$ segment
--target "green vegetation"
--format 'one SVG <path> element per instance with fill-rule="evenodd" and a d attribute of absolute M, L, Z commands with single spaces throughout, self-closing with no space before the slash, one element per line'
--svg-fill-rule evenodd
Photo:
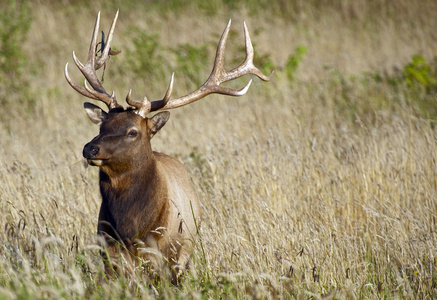
<path fill-rule="evenodd" d="M 423 56 L 419 55 L 413 55 L 411 63 L 407 64 L 403 69 L 404 79 L 408 87 L 412 88 L 418 86 L 427 90 L 435 88 L 437 83 L 436 78 L 436 70 L 433 70 L 432 67 Z"/>
<path fill-rule="evenodd" d="M 199 86 L 203 83 L 199 76 L 202 72 L 205 73 L 204 67 L 208 65 L 209 60 L 208 51 L 208 45 L 206 44 L 199 46 L 195 46 L 188 44 L 181 44 L 176 47 L 173 51 L 176 56 L 176 69 L 181 71 L 186 77 L 188 79 L 196 85 Z"/>
<path fill-rule="evenodd" d="M 163 47 L 158 43 L 158 34 L 150 34 L 137 27 L 135 28 L 129 28 L 127 31 L 127 36 L 131 37 L 134 48 L 132 50 L 128 49 L 126 55 L 128 69 L 121 69 L 121 71 L 127 78 L 129 73 L 130 74 L 134 73 L 143 78 L 147 79 L 147 81 L 151 81 L 152 78 L 163 78 L 166 68 L 164 68 L 166 61 L 163 52 Z"/>
<path fill-rule="evenodd" d="M 285 73 L 289 81 L 291 82 L 295 80 L 296 73 L 300 64 L 302 63 L 303 57 L 306 53 L 307 51 L 306 47 L 302 46 L 298 46 L 295 50 L 289 57 L 286 63 L 285 68 Z"/>
<path fill-rule="evenodd" d="M 109 4 L 103 1 L 21 1 L 7 0 L 0 11 L 0 134 L 0 221 L 0 299 L 129 299 L 136 298 L 181 299 L 376 298 L 411 298 L 432 299 L 437 297 L 437 192 L 436 143 L 437 41 L 435 37 L 437 2 L 429 0 L 417 4 L 406 0 L 394 1 L 217 1 L 114 1 Z M 99 130 L 85 118 L 81 103 L 86 100 L 71 89 L 63 77 L 64 64 L 69 61 L 69 72 L 76 83 L 84 81 L 71 59 L 73 49 L 81 61 L 85 59 L 97 10 L 101 10 L 101 30 L 107 30 L 117 8 L 121 11 L 112 47 L 123 52 L 107 62 L 104 87 L 116 93 L 118 101 L 132 88 L 136 98 L 145 93 L 152 100 L 165 92 L 171 72 L 175 72 L 175 96 L 183 95 L 202 84 L 211 70 L 217 42 L 228 19 L 233 20 L 226 52 L 225 68 L 232 69 L 244 59 L 242 21 L 246 21 L 254 44 L 256 64 L 267 74 L 274 68 L 275 76 L 266 84 L 255 78 L 247 95 L 237 98 L 214 96 L 173 111 L 169 122 L 152 141 L 154 149 L 178 157 L 189 171 L 202 204 L 203 217 L 190 269 L 180 287 L 174 287 L 166 279 L 154 283 L 139 269 L 135 275 L 108 280 L 104 273 L 95 235 L 100 200 L 97 169 L 83 166 L 82 148 Z M 236 87 L 244 86 L 248 77 L 229 84 Z"/>
<path fill-rule="evenodd" d="M 7 0 L 2 6 L 0 13 L 0 87 L 0 106 L 9 109 L 13 102 L 19 100 L 27 109 L 27 103 L 29 100 L 28 91 L 29 93 L 27 78 L 23 76 L 23 72 L 30 72 L 28 57 L 23 49 L 24 41 L 25 43 L 32 21 L 32 17 L 28 1 Z M 13 95 L 7 94 L 10 91 L 17 91 Z"/>

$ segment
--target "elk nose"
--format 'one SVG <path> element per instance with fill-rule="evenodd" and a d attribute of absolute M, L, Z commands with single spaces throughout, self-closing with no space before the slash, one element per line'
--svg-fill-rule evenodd
<path fill-rule="evenodd" d="M 89 143 L 85 145 L 83 151 L 83 157 L 87 159 L 91 159 L 95 158 L 98 154 L 100 149 L 99 146 L 96 145 L 91 143 Z"/>

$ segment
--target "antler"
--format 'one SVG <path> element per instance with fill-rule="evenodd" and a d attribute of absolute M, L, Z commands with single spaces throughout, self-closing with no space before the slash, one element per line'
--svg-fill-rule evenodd
<path fill-rule="evenodd" d="M 231 24 L 230 20 L 219 41 L 214 64 L 213 69 L 209 77 L 201 87 L 194 91 L 186 95 L 170 100 L 174 79 L 174 72 L 172 75 L 168 89 L 163 99 L 151 102 L 145 96 L 143 101 L 131 99 L 131 89 L 126 98 L 126 102 L 130 105 L 138 109 L 138 114 L 145 118 L 150 111 L 155 111 L 175 108 L 186 105 L 203 98 L 210 94 L 215 93 L 233 96 L 240 96 L 245 94 L 249 88 L 252 81 L 251 79 L 246 86 L 238 90 L 220 86 L 222 83 L 233 80 L 248 74 L 253 74 L 265 81 L 269 81 L 274 72 L 272 71 L 269 76 L 264 75 L 253 63 L 254 52 L 249 33 L 245 22 L 244 27 L 246 54 L 246 58 L 240 65 L 230 71 L 226 71 L 224 67 L 224 53 L 227 39 Z M 114 92 L 110 95 L 106 92 L 98 78 L 96 71 L 105 65 L 111 55 L 115 55 L 119 53 L 110 49 L 115 27 L 118 17 L 119 11 L 117 11 L 113 21 L 105 44 L 102 40 L 102 51 L 99 57 L 96 57 L 97 39 L 99 30 L 100 12 L 98 14 L 92 37 L 88 55 L 87 62 L 83 65 L 78 59 L 73 51 L 73 58 L 75 63 L 86 79 L 83 87 L 74 82 L 69 76 L 68 71 L 68 63 L 66 64 L 64 74 L 69 84 L 78 92 L 86 97 L 104 102 L 110 109 L 121 106 L 117 103 Z M 91 85 L 92 89 L 88 87 L 87 82 Z"/>
<path fill-rule="evenodd" d="M 145 97 L 143 101 L 134 100 L 130 99 L 131 91 L 127 94 L 126 100 L 128 104 L 137 108 L 139 114 L 143 117 L 152 111 L 171 109 L 186 105 L 205 97 L 210 94 L 215 93 L 233 96 L 240 96 L 245 94 L 249 88 L 252 81 L 251 79 L 246 86 L 238 90 L 233 89 L 220 86 L 224 82 L 230 81 L 248 74 L 254 74 L 264 81 L 269 81 L 274 72 L 272 71 L 269 76 L 264 75 L 253 63 L 254 52 L 249 33 L 245 21 L 244 28 L 246 51 L 246 57 L 243 63 L 230 71 L 224 70 L 224 53 L 228 34 L 230 29 L 231 21 L 229 21 L 219 41 L 214 64 L 213 69 L 209 77 L 201 87 L 194 91 L 184 96 L 175 99 L 169 100 L 172 91 L 174 74 L 172 74 L 171 80 L 166 95 L 162 100 L 150 102 Z"/>
<path fill-rule="evenodd" d="M 170 98 L 172 92 L 174 79 L 174 73 L 172 73 L 172 74 L 169 86 L 165 95 L 163 99 L 151 102 L 149 101 L 148 100 L 146 96 L 144 97 L 143 101 L 140 101 L 131 99 L 131 94 L 132 90 L 130 89 L 128 94 L 126 97 L 126 102 L 130 105 L 137 108 L 138 110 L 138 114 L 144 118 L 146 117 L 146 116 L 149 112 L 158 110 L 160 108 L 164 107 L 168 102 Z"/>
<path fill-rule="evenodd" d="M 105 65 L 110 56 L 118 54 L 120 52 L 112 51 L 110 48 L 116 23 L 118 18 L 119 11 L 117 11 L 111 26 L 106 42 L 102 48 L 100 56 L 96 57 L 97 40 L 99 31 L 100 11 L 98 14 L 92 37 L 87 60 L 84 66 L 77 58 L 73 50 L 73 58 L 75 63 L 86 79 L 84 83 L 85 88 L 72 81 L 68 73 L 68 63 L 66 64 L 64 74 L 69 84 L 79 93 L 89 98 L 102 101 L 107 105 L 109 109 L 121 106 L 117 103 L 114 92 L 110 95 L 106 92 L 98 78 L 96 71 Z M 88 87 L 87 82 L 91 85 L 92 89 Z"/>

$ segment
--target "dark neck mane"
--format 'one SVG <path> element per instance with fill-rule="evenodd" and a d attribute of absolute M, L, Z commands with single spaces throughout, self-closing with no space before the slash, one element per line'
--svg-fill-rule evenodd
<path fill-rule="evenodd" d="M 163 183 L 157 168 L 156 162 L 153 158 L 147 166 L 142 167 L 137 166 L 128 172 L 110 176 L 100 169 L 100 189 L 102 197 L 102 208 L 107 218 L 107 220 L 117 232 L 124 242 L 138 238 L 142 238 L 144 234 L 159 227 L 165 227 L 167 220 L 162 219 L 163 212 L 168 209 L 168 194 L 166 186 Z"/>

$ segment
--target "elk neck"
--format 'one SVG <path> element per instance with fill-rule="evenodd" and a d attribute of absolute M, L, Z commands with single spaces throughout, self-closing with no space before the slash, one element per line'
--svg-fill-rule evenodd
<path fill-rule="evenodd" d="M 123 239 L 141 238 L 142 235 L 149 231 L 161 226 L 166 226 L 167 219 L 164 217 L 168 208 L 168 191 L 162 176 L 160 174 L 154 154 L 141 165 L 139 164 L 134 166 L 130 169 L 121 173 L 109 172 L 106 169 L 100 168 L 100 188 L 102 199 L 102 208 L 104 211 L 113 227 Z M 138 214 L 139 211 L 145 212 L 142 214 Z"/>
<path fill-rule="evenodd" d="M 100 169 L 100 187 L 103 199 L 105 201 L 129 202 L 129 200 L 134 200 L 142 195 L 148 195 L 160 185 L 160 175 L 157 167 L 157 163 L 153 153 L 146 159 L 140 159 L 134 160 L 128 163 L 126 162 L 121 163 L 120 166 L 102 167 Z"/>

